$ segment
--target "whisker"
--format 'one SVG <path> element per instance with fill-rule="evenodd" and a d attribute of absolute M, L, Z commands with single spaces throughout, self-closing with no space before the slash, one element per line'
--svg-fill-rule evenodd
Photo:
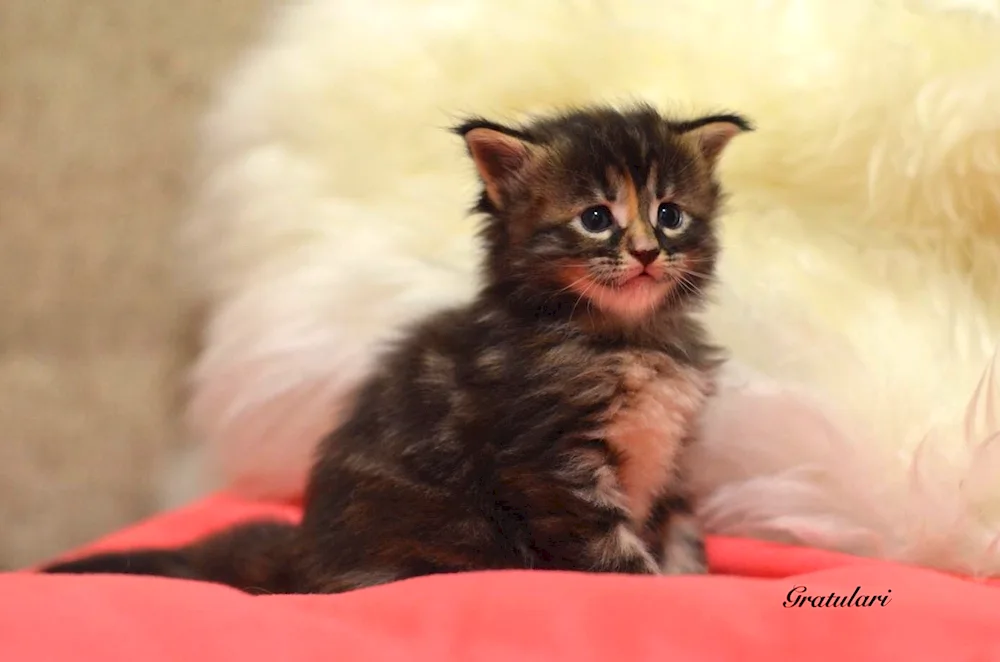
<path fill-rule="evenodd" d="M 581 292 L 572 309 L 571 310 L 570 317 L 574 317 L 575 311 L 581 300 L 585 298 L 590 290 L 596 287 L 596 283 L 592 280 L 591 280 L 586 288 Z M 590 301 L 588 297 L 588 306 Z"/>
<path fill-rule="evenodd" d="M 576 287 L 579 283 L 587 280 L 590 276 L 586 273 L 585 274 L 567 285 L 566 286 L 552 292 L 549 295 L 545 300 L 546 304 L 550 303 L 556 297 Z M 582 268 L 586 269 L 588 265 L 584 262 L 572 262 L 565 265 L 570 268 Z"/>
<path fill-rule="evenodd" d="M 583 281 L 587 280 L 589 277 L 588 275 L 584 275 L 574 281 L 568 285 L 553 292 L 550 299 L 556 296 L 574 288 L 578 284 Z"/>
<path fill-rule="evenodd" d="M 685 292 L 691 295 L 699 295 L 701 291 L 695 284 L 691 282 L 683 275 L 678 281 L 679 286 L 685 290 Z"/>
<path fill-rule="evenodd" d="M 690 276 L 698 278 L 708 278 L 709 274 L 708 273 L 691 270 L 680 268 L 675 268 L 676 271 L 683 275 Z"/>
<path fill-rule="evenodd" d="M 690 264 L 702 264 L 711 263 L 715 261 L 711 258 L 694 256 L 686 256 L 678 261 L 679 262 Z"/>

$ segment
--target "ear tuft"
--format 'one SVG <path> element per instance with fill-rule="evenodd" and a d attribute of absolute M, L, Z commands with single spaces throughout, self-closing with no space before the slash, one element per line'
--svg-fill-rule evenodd
<path fill-rule="evenodd" d="M 484 120 L 472 120 L 456 128 L 455 132 L 463 136 L 470 155 L 492 203 L 500 209 L 504 190 L 525 169 L 533 153 L 533 146 L 522 133 Z"/>
<path fill-rule="evenodd" d="M 675 129 L 684 136 L 688 136 L 695 140 L 699 150 L 710 166 L 714 167 L 722 153 L 734 137 L 740 133 L 753 131 L 754 127 L 748 120 L 738 115 L 714 115 L 675 125 Z"/>

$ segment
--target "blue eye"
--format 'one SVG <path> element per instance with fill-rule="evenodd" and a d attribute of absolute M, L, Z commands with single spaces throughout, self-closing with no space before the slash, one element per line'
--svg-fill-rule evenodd
<path fill-rule="evenodd" d="M 661 228 L 668 231 L 680 229 L 684 224 L 685 219 L 683 213 L 676 205 L 669 203 L 661 203 L 658 208 L 657 215 L 657 225 Z"/>
<path fill-rule="evenodd" d="M 597 206 L 586 209 L 580 216 L 580 221 L 583 228 L 588 232 L 597 234 L 602 233 L 611 228 L 614 223 L 613 215 L 610 209 L 605 206 Z"/>

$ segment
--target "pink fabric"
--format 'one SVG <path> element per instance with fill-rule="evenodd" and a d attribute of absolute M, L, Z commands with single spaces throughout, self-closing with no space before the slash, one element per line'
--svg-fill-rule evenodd
<path fill-rule="evenodd" d="M 871 660 L 1000 661 L 1000 591 L 997 583 L 979 583 L 926 570 L 817 551 L 736 539 L 711 539 L 708 547 L 714 576 L 657 578 L 537 572 L 502 572 L 426 577 L 336 596 L 249 596 L 222 586 L 156 578 L 55 576 L 15 573 L 0 576 L 0 660 L 87 660 L 143 662 L 300 661 L 512 662 L 516 660 L 703 662 L 715 660 Z M 296 506 L 251 504 L 221 495 L 109 537 L 86 550 L 180 543 L 231 523 L 263 514 L 295 519 Z M 786 607 L 788 592 L 798 585 L 815 596 L 877 593 L 889 598 L 883 607 Z"/>

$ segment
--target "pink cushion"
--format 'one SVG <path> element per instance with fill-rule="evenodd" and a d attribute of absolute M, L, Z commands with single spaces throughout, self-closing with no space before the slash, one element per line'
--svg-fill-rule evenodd
<path fill-rule="evenodd" d="M 86 660 L 142 662 L 299 661 L 511 662 L 518 660 L 705 662 L 716 660 L 949 660 L 1000 661 L 1000 584 L 975 582 L 906 566 L 746 540 L 711 539 L 708 546 L 714 576 L 657 578 L 536 572 L 500 572 L 426 577 L 336 596 L 248 596 L 223 586 L 157 578 L 14 574 L 0 575 L 0 660 Z M 86 550 L 180 543 L 218 527 L 253 516 L 272 515 L 293 519 L 299 514 L 293 505 L 260 505 L 220 495 L 112 536 Z M 800 585 L 811 596 L 879 594 L 888 599 L 870 606 L 786 606 L 788 593 Z"/>

